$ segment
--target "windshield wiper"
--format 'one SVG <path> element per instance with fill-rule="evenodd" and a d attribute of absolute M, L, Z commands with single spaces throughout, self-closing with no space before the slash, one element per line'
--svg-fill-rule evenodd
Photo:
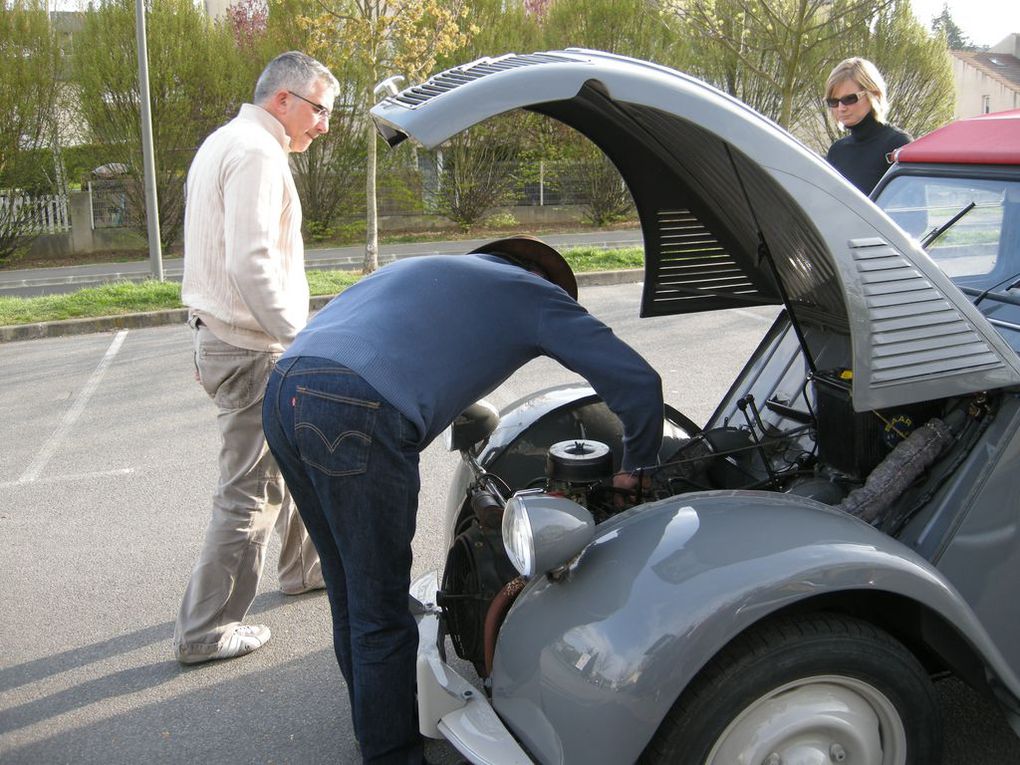
<path fill-rule="evenodd" d="M 921 247 L 927 250 L 929 246 L 976 206 L 975 202 L 971 201 L 941 226 L 937 227 L 924 236 L 921 242 Z"/>

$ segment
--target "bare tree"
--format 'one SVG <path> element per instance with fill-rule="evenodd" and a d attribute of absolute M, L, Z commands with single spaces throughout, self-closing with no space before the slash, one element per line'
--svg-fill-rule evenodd
<path fill-rule="evenodd" d="M 461 48 L 470 37 L 471 27 L 466 23 L 467 7 L 465 0 L 321 0 L 319 14 L 301 17 L 299 23 L 310 33 L 312 53 L 332 67 L 344 61 L 359 62 L 363 74 L 358 80 L 357 101 L 364 110 L 375 102 L 374 84 L 393 74 L 399 74 L 414 82 L 424 78 L 434 67 L 438 57 Z M 366 245 L 363 273 L 374 271 L 378 265 L 377 137 L 371 120 L 365 120 L 361 127 L 366 140 L 365 202 L 366 206 Z"/>
<path fill-rule="evenodd" d="M 185 174 L 196 149 L 204 137 L 235 114 L 240 104 L 250 96 L 251 83 L 227 27 L 213 24 L 190 0 L 152 0 L 147 15 L 151 108 L 162 245 L 168 249 L 178 237 L 183 223 Z M 135 38 L 134 3 L 129 0 L 114 0 L 86 11 L 84 25 L 76 37 L 73 58 L 73 76 L 80 115 L 96 142 L 105 144 L 113 161 L 126 166 L 132 182 L 125 185 L 138 224 L 144 209 L 139 85 Z"/>
<path fill-rule="evenodd" d="M 48 141 L 48 129 L 51 125 L 55 90 L 54 84 L 58 61 L 58 49 L 47 18 L 46 5 L 40 0 L 9 0 L 0 4 L 0 112 L 3 116 L 0 132 L 0 264 L 38 235 L 31 208 L 20 203 L 17 187 L 25 164 L 36 161 L 32 151 Z"/>
<path fill-rule="evenodd" d="M 704 77 L 788 129 L 817 113 L 819 73 L 830 68 L 841 37 L 849 29 L 868 29 L 868 22 L 892 0 L 662 0 L 664 17 L 677 33 L 692 40 L 693 68 Z"/>
<path fill-rule="evenodd" d="M 437 198 L 439 211 L 467 231 L 495 207 L 507 202 L 519 181 L 514 172 L 519 154 L 518 142 L 514 139 L 513 122 L 512 116 L 479 126 L 456 136 L 441 146 L 441 165 Z"/>

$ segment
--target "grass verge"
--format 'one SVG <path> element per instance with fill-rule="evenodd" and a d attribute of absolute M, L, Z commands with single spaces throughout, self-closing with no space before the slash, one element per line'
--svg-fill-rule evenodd
<path fill-rule="evenodd" d="M 83 318 L 92 318 L 181 308 L 180 284 L 173 282 L 159 282 L 150 280 L 141 283 L 121 282 L 79 290 L 72 293 L 25 298 L 11 297 L 0 297 L 0 326 Z M 614 249 L 572 248 L 562 252 L 565 258 L 576 272 L 611 270 L 641 267 L 643 263 L 643 251 L 639 248 Z M 307 274 L 311 295 L 331 295 L 341 292 L 360 278 L 358 272 L 309 270 Z"/>

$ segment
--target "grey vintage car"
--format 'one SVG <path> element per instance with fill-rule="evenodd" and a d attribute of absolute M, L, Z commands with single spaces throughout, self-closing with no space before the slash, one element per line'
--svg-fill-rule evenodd
<path fill-rule="evenodd" d="M 1014 728 L 1020 731 L 1020 536 L 1017 497 L 1020 492 L 1020 359 L 996 328 L 905 230 L 787 133 L 743 104 L 692 78 L 653 64 L 592 51 L 571 50 L 481 59 L 384 98 L 371 114 L 391 146 L 409 137 L 429 148 L 493 116 L 521 107 L 554 118 L 587 135 L 615 163 L 634 198 L 644 237 L 645 277 L 640 310 L 645 317 L 761 305 L 781 306 L 778 318 L 703 428 L 667 407 L 664 444 L 637 504 L 623 508 L 607 480 L 619 462 L 620 426 L 588 387 L 571 386 L 542 391 L 499 412 L 479 402 L 449 430 L 450 446 L 463 454 L 447 508 L 448 554 L 445 571 L 416 580 L 411 594 L 420 625 L 418 684 L 422 733 L 447 739 L 474 763 L 695 763 L 767 765 L 839 762 L 928 765 L 939 760 L 940 732 L 930 677 L 949 671 L 998 700 Z M 1014 272 L 1020 272 L 1020 251 L 997 253 Z"/>

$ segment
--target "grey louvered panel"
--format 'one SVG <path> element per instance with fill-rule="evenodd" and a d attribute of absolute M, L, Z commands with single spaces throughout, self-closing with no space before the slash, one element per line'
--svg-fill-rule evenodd
<path fill-rule="evenodd" d="M 931 339 L 932 335 L 931 325 L 927 324 L 923 326 L 911 326 L 905 329 L 875 332 L 872 336 L 873 344 L 878 347 L 888 344 L 903 343 L 922 339 L 927 341 Z M 970 338 L 970 332 L 961 331 L 955 334 L 939 333 L 939 337 L 953 338 L 957 336 Z"/>
<path fill-rule="evenodd" d="M 658 282 L 661 289 L 689 287 L 696 290 L 699 285 L 725 282 L 735 286 L 752 288 L 752 284 L 744 274 L 736 269 L 704 269 L 694 269 L 680 273 L 674 271 L 661 273 Z"/>
<path fill-rule="evenodd" d="M 878 307 L 869 310 L 869 316 L 876 321 L 887 319 L 905 317 L 914 317 L 917 325 L 929 321 L 928 316 L 940 314 L 946 310 L 953 311 L 954 319 L 958 319 L 959 315 L 949 304 L 941 300 L 932 300 L 925 303 L 917 303 L 906 305 L 898 305 Z"/>
<path fill-rule="evenodd" d="M 699 253 L 704 253 L 709 257 L 714 257 L 721 253 L 725 255 L 724 248 L 713 238 L 707 235 L 700 235 L 696 237 L 693 235 L 683 242 L 676 241 L 664 244 L 660 249 L 660 254 L 664 259 L 673 260 L 689 258 Z"/>
<path fill-rule="evenodd" d="M 936 304 L 940 299 L 938 293 L 928 287 L 927 289 L 895 292 L 878 295 L 868 295 L 867 304 L 872 307 L 879 308 L 901 305 L 905 306 L 925 303 Z"/>
<path fill-rule="evenodd" d="M 876 270 L 873 272 L 859 272 L 859 278 L 862 284 L 867 285 L 878 285 L 896 282 L 897 281 L 908 281 L 920 278 L 927 283 L 927 279 L 922 278 L 915 269 L 911 267 L 901 267 L 896 269 Z"/>
<path fill-rule="evenodd" d="M 717 301 L 717 294 L 703 295 L 685 292 L 686 293 L 670 293 L 656 296 L 655 303 L 659 306 L 667 307 L 671 306 L 675 307 L 684 306 L 683 311 L 674 311 L 678 313 L 695 312 L 706 309 L 702 308 L 700 304 L 709 301 Z M 748 295 L 747 305 L 756 305 L 761 303 L 753 298 L 757 291 L 753 290 L 728 292 L 725 294 L 732 296 Z"/>
<path fill-rule="evenodd" d="M 664 286 L 676 286 L 691 283 L 695 283 L 713 280 L 725 280 L 738 281 L 744 285 L 751 284 L 744 274 L 731 268 L 712 268 L 703 267 L 682 270 L 672 269 L 661 272 L 658 282 Z"/>
<path fill-rule="evenodd" d="M 720 295 L 755 294 L 757 290 L 744 272 L 740 269 L 713 234 L 688 209 L 664 210 L 658 213 L 660 235 L 659 258 L 655 281 L 653 302 L 657 305 L 677 305 L 679 301 L 714 299 Z"/>
<path fill-rule="evenodd" d="M 872 381 L 877 386 L 914 380 L 918 381 L 960 373 L 981 371 L 1002 366 L 1001 362 L 995 354 L 989 350 L 979 355 L 959 357 L 924 364 L 906 365 L 884 368 L 874 367 L 872 374 Z"/>
<path fill-rule="evenodd" d="M 915 291 L 922 289 L 930 289 L 930 285 L 926 280 L 919 278 L 912 278 L 894 281 L 865 285 L 865 294 L 869 296 L 876 296 Z"/>
<path fill-rule="evenodd" d="M 857 263 L 859 273 L 879 272 L 872 276 L 881 279 L 883 272 L 890 272 L 888 275 L 893 278 L 906 278 L 908 274 L 913 275 L 919 274 L 913 267 L 906 264 L 901 260 L 890 258 L 880 258 Z"/>
<path fill-rule="evenodd" d="M 900 253 L 881 241 L 872 240 L 851 250 L 865 294 L 868 319 L 872 385 L 882 386 L 974 372 L 1001 366 L 1002 362 L 954 305 L 943 295 Z"/>
<path fill-rule="evenodd" d="M 393 98 L 411 107 L 418 106 L 436 97 L 467 83 L 477 80 L 485 76 L 517 68 L 544 64 L 569 62 L 573 60 L 565 57 L 549 54 L 531 54 L 527 55 L 513 55 L 498 59 L 479 62 L 452 69 L 434 76 L 425 83 L 409 88 Z"/>
<path fill-rule="evenodd" d="M 693 245 L 709 245 L 721 249 L 716 239 L 710 234 L 702 230 L 692 229 L 681 232 L 665 233 L 660 237 L 663 252 L 669 252 L 677 248 L 688 249 Z"/>
<path fill-rule="evenodd" d="M 928 328 L 928 333 L 932 332 L 931 328 L 937 325 L 958 325 L 959 315 L 954 311 L 947 310 L 934 313 L 930 313 L 920 317 L 912 313 L 904 317 L 893 317 L 871 322 L 871 337 L 873 338 L 887 332 L 909 329 L 923 329 Z M 955 328 L 951 327 L 944 330 L 948 333 L 953 332 Z"/>
<path fill-rule="evenodd" d="M 729 294 L 742 294 L 754 291 L 754 286 L 734 279 L 724 282 L 717 280 L 707 280 L 700 282 L 693 282 L 687 281 L 679 283 L 672 283 L 666 282 L 661 284 L 657 294 L 661 296 L 667 296 L 680 294 L 701 296 L 724 293 Z"/>
<path fill-rule="evenodd" d="M 662 280 L 659 284 L 658 295 L 664 295 L 670 292 L 680 292 L 691 293 L 696 292 L 713 294 L 754 291 L 754 287 L 744 278 L 738 275 L 725 278 L 711 278 L 676 280 L 678 281 Z"/>
<path fill-rule="evenodd" d="M 876 346 L 875 359 L 885 359 L 897 356 L 909 355 L 912 360 L 916 362 L 946 358 L 958 355 L 969 355 L 975 352 L 975 337 L 962 333 L 947 338 L 941 337 L 934 339 Z"/>
<path fill-rule="evenodd" d="M 742 273 L 739 269 L 735 268 L 733 263 L 724 257 L 715 257 L 700 255 L 680 259 L 664 260 L 658 271 L 661 279 L 671 278 L 676 279 L 681 279 L 687 276 L 702 273 Z"/>

